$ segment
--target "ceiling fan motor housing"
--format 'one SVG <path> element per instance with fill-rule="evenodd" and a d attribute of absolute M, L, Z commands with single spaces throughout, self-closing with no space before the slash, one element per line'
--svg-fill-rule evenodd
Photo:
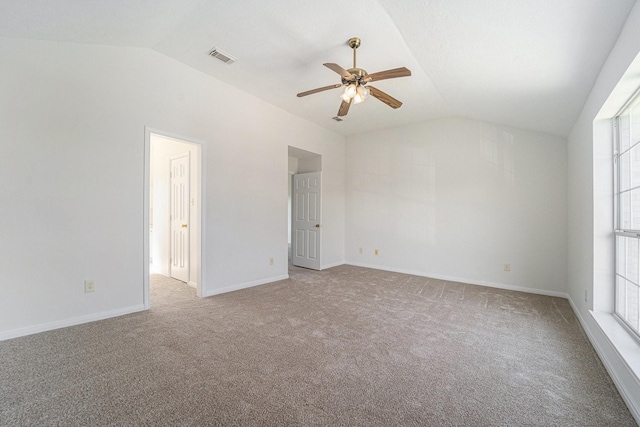
<path fill-rule="evenodd" d="M 356 77 L 352 80 L 348 80 L 343 78 L 342 80 L 343 84 L 347 84 L 355 82 L 357 82 L 363 85 L 367 83 L 363 81 L 362 80 L 368 75 L 367 73 L 364 69 L 358 68 L 351 68 L 347 70 L 346 71 Z"/>

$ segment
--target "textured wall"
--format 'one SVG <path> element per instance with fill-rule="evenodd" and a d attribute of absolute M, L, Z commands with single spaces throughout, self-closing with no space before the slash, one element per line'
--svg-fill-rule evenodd
<path fill-rule="evenodd" d="M 348 262 L 473 283 L 522 288 L 553 294 L 566 293 L 566 141 L 560 137 L 463 119 L 445 119 L 347 138 L 347 231 L 346 250 Z M 510 263 L 511 272 L 502 270 L 505 263 Z"/>

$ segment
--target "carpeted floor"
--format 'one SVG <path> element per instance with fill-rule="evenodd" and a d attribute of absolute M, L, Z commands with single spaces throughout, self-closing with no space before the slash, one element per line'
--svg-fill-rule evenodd
<path fill-rule="evenodd" d="M 587 339 L 566 300 L 342 265 L 319 273 L 291 267 L 289 280 L 199 300 L 187 285 L 156 275 L 153 280 L 150 311 L 0 342 L 0 426 L 183 425 L 277 425 L 564 426 L 632 426 L 636 425 Z"/>

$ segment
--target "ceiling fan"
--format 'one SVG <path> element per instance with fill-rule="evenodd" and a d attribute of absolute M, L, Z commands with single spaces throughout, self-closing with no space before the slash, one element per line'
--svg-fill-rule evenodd
<path fill-rule="evenodd" d="M 402 77 L 411 76 L 411 71 L 404 67 L 368 74 L 364 69 L 356 67 L 356 49 L 360 46 L 361 42 L 360 38 L 355 37 L 348 40 L 348 44 L 353 50 L 353 68 L 346 70 L 334 63 L 324 63 L 323 65 L 340 75 L 342 79 L 342 83 L 322 87 L 303 92 L 297 94 L 298 97 L 302 97 L 316 93 L 340 87 L 345 85 L 345 90 L 341 96 L 342 102 L 338 111 L 338 116 L 346 116 L 352 103 L 357 104 L 363 101 L 369 94 L 391 107 L 395 109 L 399 108 L 403 103 L 382 91 L 372 86 L 368 85 L 368 83 L 381 80 Z"/>

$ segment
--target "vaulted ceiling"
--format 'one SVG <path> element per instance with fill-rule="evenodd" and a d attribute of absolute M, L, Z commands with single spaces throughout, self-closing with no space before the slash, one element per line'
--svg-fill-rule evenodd
<path fill-rule="evenodd" d="M 485 0 L 365 0 L 311 2 L 288 0 L 23 0 L 0 2 L 0 36 L 153 49 L 301 117 L 345 135 L 404 125 L 444 116 L 461 116 L 566 136 L 576 120 L 598 74 L 636 0 L 547 0 L 525 1 Z M 340 82 L 338 75 L 321 64 L 331 61 L 350 69 L 353 55 L 346 41 L 355 35 L 363 41 L 358 51 L 358 65 L 370 73 L 403 66 L 410 69 L 413 76 L 376 82 L 377 87 L 403 102 L 403 106 L 395 110 L 371 97 L 361 104 L 352 106 L 343 123 L 334 121 L 340 102 L 340 88 L 298 98 L 296 93 Z M 238 58 L 229 66 L 207 55 L 214 46 Z"/>

